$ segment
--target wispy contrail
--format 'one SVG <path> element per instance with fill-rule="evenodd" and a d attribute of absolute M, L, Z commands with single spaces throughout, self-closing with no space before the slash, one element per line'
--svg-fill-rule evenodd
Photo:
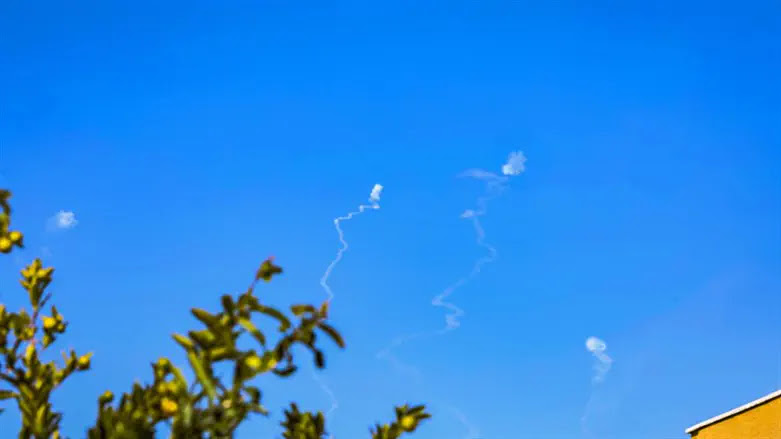
<path fill-rule="evenodd" d="M 393 339 L 390 344 L 381 350 L 376 355 L 376 359 L 385 359 L 391 364 L 393 368 L 402 373 L 409 375 L 418 385 L 422 384 L 422 374 L 418 369 L 399 360 L 393 353 L 393 349 L 414 339 L 435 335 L 437 333 L 425 332 L 413 334 L 405 336 L 400 336 Z"/>
<path fill-rule="evenodd" d="M 477 245 L 486 249 L 487 254 L 476 261 L 469 273 L 452 284 L 432 299 L 432 305 L 445 308 L 450 312 L 445 316 L 446 324 L 444 328 L 433 332 L 425 332 L 397 337 L 386 347 L 377 353 L 376 357 L 388 360 L 396 370 L 411 374 L 420 385 L 422 381 L 422 375 L 415 367 L 402 363 L 391 351 L 396 348 L 414 339 L 443 334 L 460 326 L 459 318 L 464 315 L 464 311 L 455 305 L 444 300 L 457 289 L 479 274 L 483 266 L 496 258 L 497 253 L 496 249 L 485 241 L 485 233 L 478 217 L 485 215 L 487 211 L 487 202 L 501 194 L 510 178 L 521 174 L 525 169 L 526 158 L 521 151 L 511 153 L 507 161 L 502 167 L 502 175 L 480 169 L 471 169 L 462 173 L 458 177 L 470 177 L 486 182 L 486 194 L 478 198 L 476 209 L 468 209 L 461 214 L 461 218 L 468 219 L 472 222 L 475 231 Z M 469 437 L 475 437 L 480 434 L 476 427 L 469 423 L 464 415 L 458 409 L 452 408 L 456 416 L 467 429 Z"/>
<path fill-rule="evenodd" d="M 482 197 L 477 202 L 481 206 L 479 210 L 468 210 L 461 214 L 461 218 L 468 219 L 472 221 L 475 231 L 477 244 L 487 250 L 487 255 L 482 257 L 477 260 L 469 274 L 459 279 L 454 283 L 449 286 L 441 293 L 433 298 L 431 302 L 433 306 L 442 307 L 451 312 L 445 316 L 446 322 L 445 327 L 438 332 L 442 333 L 457 329 L 460 325 L 459 318 L 464 315 L 464 311 L 453 303 L 444 301 L 448 297 L 457 289 L 479 274 L 484 265 L 495 260 L 497 255 L 496 249 L 485 241 L 485 233 L 479 220 L 479 216 L 485 214 L 485 203 L 488 197 Z"/>
<path fill-rule="evenodd" d="M 331 405 L 328 410 L 325 414 L 326 419 L 331 420 L 332 418 L 332 413 L 338 409 L 339 403 L 333 392 L 327 384 L 318 376 L 316 371 L 313 369 L 312 374 L 313 379 L 317 382 L 321 389 L 327 394 L 331 401 Z M 329 439 L 334 439 L 334 435 L 331 433 L 329 433 Z"/>
<path fill-rule="evenodd" d="M 466 417 L 459 409 L 452 407 L 451 409 L 456 417 L 459 421 L 466 429 L 467 431 L 464 439 L 480 439 L 481 435 L 480 430 L 466 418 Z"/>
<path fill-rule="evenodd" d="M 445 316 L 446 326 L 438 332 L 443 333 L 456 329 L 460 326 L 459 318 L 464 315 L 464 311 L 455 305 L 444 300 L 457 289 L 479 274 L 484 265 L 495 260 L 497 255 L 496 249 L 485 241 L 485 233 L 479 218 L 487 213 L 487 202 L 501 194 L 505 188 L 510 177 L 518 175 L 524 171 L 526 158 L 521 151 L 511 153 L 507 161 L 502 167 L 502 176 L 480 169 L 472 169 L 464 172 L 460 176 L 478 179 L 487 182 L 486 194 L 477 199 L 477 210 L 468 209 L 461 214 L 461 218 L 472 220 L 475 231 L 477 245 L 486 249 L 487 254 L 476 261 L 471 270 L 467 275 L 459 279 L 432 300 L 432 306 L 443 307 L 451 312 Z"/>
<path fill-rule="evenodd" d="M 348 244 L 344 238 L 344 233 L 340 225 L 342 221 L 347 221 L 369 209 L 376 210 L 380 208 L 379 202 L 383 188 L 382 184 L 375 184 L 372 189 L 369 195 L 369 204 L 363 204 L 358 207 L 358 210 L 351 212 L 344 216 L 337 217 L 333 221 L 341 246 L 338 251 L 336 256 L 328 266 L 320 280 L 320 284 L 328 295 L 327 302 L 331 302 L 334 297 L 334 295 L 327 281 L 332 271 L 342 258 L 344 253 L 348 248 Z M 334 393 L 325 382 L 318 377 L 316 371 L 313 371 L 313 377 L 318 383 L 321 389 L 328 395 L 331 400 L 331 406 L 326 414 L 329 415 L 339 408 L 339 403 Z M 334 439 L 333 434 L 329 434 L 329 439 Z"/>
<path fill-rule="evenodd" d="M 440 334 L 456 329 L 460 326 L 459 318 L 464 315 L 464 311 L 456 305 L 445 300 L 457 289 L 479 274 L 484 265 L 496 259 L 497 252 L 494 247 L 485 242 L 485 233 L 478 217 L 485 215 L 487 211 L 487 202 L 501 194 L 505 188 L 510 177 L 520 175 L 525 169 L 526 156 L 520 151 L 510 153 L 507 161 L 502 167 L 502 175 L 480 169 L 471 169 L 461 173 L 458 177 L 470 177 L 486 182 L 486 193 L 477 200 L 477 209 L 468 209 L 461 214 L 461 218 L 472 220 L 475 231 L 477 244 L 487 250 L 487 254 L 476 261 L 469 273 L 452 284 L 432 299 L 432 306 L 442 307 L 450 311 L 445 317 L 446 321 L 445 327 L 433 333 L 425 332 L 395 338 L 388 346 L 377 353 L 376 357 L 388 359 L 397 369 L 402 369 L 406 372 L 413 372 L 414 375 L 419 376 L 419 372 L 412 366 L 405 365 L 392 354 L 393 349 L 409 341 L 423 337 Z"/>
<path fill-rule="evenodd" d="M 352 219 L 353 217 L 362 213 L 367 209 L 380 209 L 379 202 L 383 186 L 379 184 L 375 184 L 371 191 L 369 198 L 369 204 L 364 204 L 360 205 L 357 211 L 350 212 L 347 215 L 338 217 L 333 220 L 341 246 L 332 262 L 330 263 L 320 280 L 320 284 L 328 295 L 328 303 L 333 299 L 334 295 L 330 287 L 327 283 L 328 278 L 335 267 L 340 261 L 344 253 L 348 248 L 348 244 L 344 238 L 344 233 L 340 226 L 340 222 Z"/>

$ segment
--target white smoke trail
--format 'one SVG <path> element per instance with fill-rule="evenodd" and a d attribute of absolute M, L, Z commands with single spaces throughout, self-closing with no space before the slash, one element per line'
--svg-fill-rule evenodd
<path fill-rule="evenodd" d="M 320 285 L 328 295 L 327 302 L 329 303 L 333 300 L 334 295 L 327 281 L 336 265 L 340 262 L 345 252 L 349 247 L 347 242 L 344 238 L 344 233 L 341 227 L 340 223 L 351 219 L 368 209 L 372 209 L 376 210 L 380 208 L 379 202 L 383 188 L 382 184 L 375 184 L 372 189 L 369 196 L 369 204 L 363 204 L 358 207 L 358 210 L 351 212 L 344 216 L 337 217 L 333 221 L 341 245 L 335 257 L 328 266 L 320 280 Z M 312 373 L 313 377 L 318 383 L 320 387 L 329 397 L 331 401 L 331 406 L 326 414 L 327 417 L 339 408 L 339 403 L 335 395 L 328 385 L 313 371 Z M 333 439 L 334 435 L 330 434 L 328 439 Z"/>
<path fill-rule="evenodd" d="M 488 263 L 492 262 L 496 259 L 497 253 L 496 249 L 485 241 L 485 232 L 479 220 L 479 216 L 486 214 L 485 204 L 489 197 L 482 197 L 478 200 L 479 210 L 466 210 L 460 217 L 472 221 L 476 236 L 477 245 L 487 249 L 487 255 L 480 258 L 476 261 L 470 273 L 459 279 L 454 283 L 449 286 L 441 293 L 433 298 L 431 303 L 433 306 L 442 307 L 451 312 L 445 316 L 446 322 L 445 328 L 441 329 L 438 333 L 444 333 L 455 329 L 460 326 L 459 318 L 466 314 L 463 310 L 454 304 L 445 301 L 454 291 L 462 286 L 481 272 L 483 266 Z"/>
<path fill-rule="evenodd" d="M 460 177 L 469 177 L 485 181 L 487 185 L 486 194 L 477 199 L 477 210 L 468 209 L 461 214 L 461 218 L 471 220 L 475 230 L 477 245 L 486 249 L 487 255 L 478 259 L 469 273 L 455 282 L 434 298 L 431 302 L 433 306 L 442 307 L 451 312 L 445 316 L 446 322 L 445 328 L 438 332 L 443 333 L 456 329 L 460 326 L 459 318 L 465 314 L 463 310 L 452 303 L 444 301 L 455 291 L 480 273 L 484 265 L 494 261 L 498 255 L 496 249 L 485 241 L 485 233 L 478 217 L 487 214 L 487 202 L 497 197 L 503 192 L 510 177 L 518 175 L 524 171 L 526 158 L 521 151 L 511 153 L 507 161 L 502 167 L 502 177 L 491 172 L 479 169 L 472 169 L 462 173 Z"/>
<path fill-rule="evenodd" d="M 370 204 L 364 204 L 360 205 L 357 211 L 350 212 L 347 215 L 338 217 L 333 220 L 341 246 L 336 256 L 329 265 L 320 280 L 320 284 L 328 295 L 328 303 L 333 299 L 334 295 L 330 287 L 327 283 L 328 278 L 335 267 L 340 261 L 344 253 L 348 248 L 348 244 L 344 238 L 344 233 L 341 228 L 340 223 L 351 219 L 355 216 L 361 214 L 367 209 L 380 209 L 379 202 L 383 186 L 379 184 L 375 184 L 371 191 L 369 198 Z"/>
<path fill-rule="evenodd" d="M 397 371 L 407 375 L 414 380 L 416 384 L 421 385 L 423 380 L 422 374 L 418 369 L 399 360 L 393 353 L 393 349 L 411 340 L 433 335 L 435 334 L 430 333 L 418 333 L 405 336 L 401 336 L 394 338 L 390 344 L 376 354 L 376 359 L 384 359 L 391 363 L 392 367 Z"/>
<path fill-rule="evenodd" d="M 331 389 L 317 374 L 313 369 L 312 374 L 313 379 L 317 382 L 320 387 L 327 395 L 330 399 L 331 405 L 325 414 L 326 419 L 330 420 L 333 419 L 332 414 L 334 412 L 339 408 L 339 403 L 335 395 Z M 329 433 L 328 439 L 334 439 L 333 433 Z"/>
<path fill-rule="evenodd" d="M 495 260 L 497 255 L 496 249 L 485 241 L 485 232 L 478 218 L 487 213 L 487 202 L 499 196 L 503 191 L 510 177 L 520 175 L 525 169 L 526 156 L 520 151 L 510 153 L 508 160 L 502 167 L 502 175 L 480 169 L 469 169 L 458 176 L 478 179 L 487 182 L 486 194 L 478 198 L 476 210 L 468 209 L 461 214 L 461 218 L 472 220 L 475 231 L 477 245 L 486 249 L 487 255 L 480 258 L 475 262 L 470 272 L 465 276 L 459 279 L 433 298 L 431 302 L 433 306 L 444 308 L 450 312 L 445 316 L 446 324 L 444 328 L 433 333 L 420 333 L 396 338 L 385 348 L 378 352 L 376 358 L 386 358 L 398 369 L 405 369 L 405 373 L 412 371 L 414 375 L 420 375 L 414 367 L 405 365 L 392 355 L 392 349 L 414 339 L 432 335 L 442 334 L 458 328 L 461 324 L 459 319 L 466 313 L 455 304 L 445 301 L 454 291 L 479 274 L 484 265 Z"/>
<path fill-rule="evenodd" d="M 586 348 L 595 358 L 597 360 L 594 365 L 595 374 L 592 380 L 594 384 L 597 384 L 603 382 L 606 375 L 612 366 L 613 360 L 605 353 L 607 346 L 603 340 L 593 336 L 586 339 Z"/>
<path fill-rule="evenodd" d="M 510 177 L 518 175 L 524 171 L 526 158 L 522 151 L 510 153 L 508 160 L 502 167 L 502 175 L 480 169 L 474 169 L 468 170 L 459 175 L 485 181 L 487 186 L 485 195 L 477 199 L 477 210 L 468 209 L 461 214 L 461 218 L 471 220 L 475 231 L 477 245 L 486 249 L 487 255 L 480 258 L 475 262 L 470 272 L 449 286 L 441 293 L 433 298 L 431 304 L 437 307 L 442 307 L 450 312 L 445 316 L 446 324 L 444 328 L 434 332 L 419 333 L 395 338 L 388 346 L 376 354 L 376 358 L 388 360 L 396 370 L 412 375 L 417 379 L 418 384 L 422 383 L 422 374 L 414 367 L 403 363 L 392 353 L 393 349 L 415 339 L 443 334 L 460 327 L 460 318 L 466 313 L 455 304 L 445 301 L 454 291 L 462 286 L 480 273 L 484 265 L 495 260 L 497 256 L 497 250 L 485 241 L 485 232 L 478 218 L 487 213 L 487 202 L 499 196 L 503 191 Z M 479 437 L 479 430 L 467 421 L 466 417 L 458 409 L 452 408 L 461 423 L 467 428 L 469 437 L 474 438 Z"/>
<path fill-rule="evenodd" d="M 613 363 L 613 359 L 605 353 L 607 349 L 607 344 L 602 340 L 591 335 L 585 342 L 586 349 L 595 357 L 594 370 L 595 374 L 592 378 L 592 384 L 597 385 L 603 382 Z M 581 418 L 581 426 L 583 434 L 587 437 L 593 437 L 588 428 L 588 421 L 594 408 L 596 402 L 594 392 L 592 391 Z"/>
<path fill-rule="evenodd" d="M 464 414 L 458 409 L 454 407 L 451 407 L 451 410 L 462 425 L 465 427 L 467 431 L 464 439 L 480 439 L 481 435 L 480 430 L 468 420 Z"/>

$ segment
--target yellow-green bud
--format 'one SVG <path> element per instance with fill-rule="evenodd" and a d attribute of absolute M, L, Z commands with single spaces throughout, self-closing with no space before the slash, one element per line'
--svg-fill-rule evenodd
<path fill-rule="evenodd" d="M 250 368 L 254 370 L 259 368 L 261 365 L 261 359 L 256 355 L 252 355 L 244 359 L 245 364 Z"/>
<path fill-rule="evenodd" d="M 178 404 L 174 401 L 168 398 L 163 398 L 161 401 L 161 410 L 166 417 L 169 417 L 176 413 L 178 409 Z"/>
<path fill-rule="evenodd" d="M 43 317 L 43 325 L 45 330 L 50 330 L 54 328 L 57 326 L 57 322 L 58 323 L 56 319 L 51 317 Z"/>
<path fill-rule="evenodd" d="M 77 364 L 77 369 L 80 370 L 85 370 L 89 368 L 91 359 L 92 353 L 88 353 L 88 354 L 82 356 L 78 359 Z"/>
<path fill-rule="evenodd" d="M 8 237 L 13 244 L 17 244 L 20 243 L 23 237 L 22 233 L 18 231 L 11 231 L 8 236 Z"/>

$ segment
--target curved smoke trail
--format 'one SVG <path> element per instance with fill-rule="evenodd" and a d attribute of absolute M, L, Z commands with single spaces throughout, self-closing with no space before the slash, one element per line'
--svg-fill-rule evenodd
<path fill-rule="evenodd" d="M 459 279 L 448 287 L 441 293 L 433 298 L 431 304 L 437 307 L 443 307 L 451 312 L 445 316 L 446 323 L 445 327 L 437 332 L 441 334 L 455 329 L 460 326 L 459 318 L 466 314 L 463 310 L 454 304 L 444 301 L 456 290 L 468 282 L 480 273 L 484 265 L 494 261 L 497 256 L 497 250 L 485 241 L 485 232 L 478 218 L 487 213 L 487 201 L 498 196 L 504 187 L 501 184 L 495 185 L 492 181 L 489 185 L 489 194 L 478 199 L 478 209 L 474 210 L 468 209 L 461 214 L 461 218 L 471 220 L 475 231 L 477 245 L 486 249 L 487 255 L 480 258 L 475 262 L 471 271 L 465 276 Z M 502 183 L 507 180 L 501 180 Z"/>
<path fill-rule="evenodd" d="M 594 367 L 595 374 L 592 380 L 594 384 L 600 383 L 604 380 L 607 373 L 610 369 L 613 362 L 612 358 L 605 353 L 607 349 L 607 344 L 601 339 L 591 336 L 586 341 L 586 349 L 595 357 L 596 361 Z"/>
<path fill-rule="evenodd" d="M 485 264 L 492 262 L 497 258 L 497 250 L 485 241 L 485 232 L 480 222 L 479 218 L 487 213 L 487 202 L 497 197 L 503 192 L 510 177 L 518 175 L 524 171 L 526 158 L 521 151 L 511 153 L 506 164 L 502 166 L 502 175 L 479 169 L 473 169 L 462 173 L 459 177 L 468 177 L 485 181 L 487 186 L 486 195 L 477 199 L 477 210 L 468 209 L 461 214 L 461 218 L 471 220 L 475 230 L 477 245 L 486 249 L 487 255 L 480 258 L 475 262 L 471 271 L 465 276 L 461 278 L 447 288 L 432 300 L 432 305 L 445 308 L 451 312 L 445 316 L 447 326 L 438 333 L 444 333 L 455 329 L 460 326 L 459 318 L 466 314 L 463 310 L 452 303 L 445 301 L 452 293 L 479 274 Z"/>
<path fill-rule="evenodd" d="M 327 384 L 317 375 L 316 371 L 312 370 L 312 375 L 313 379 L 317 382 L 321 389 L 327 394 L 331 401 L 331 405 L 327 411 L 325 415 L 326 419 L 332 419 L 332 413 L 339 408 L 339 403 L 333 392 Z M 334 439 L 334 435 L 330 433 L 327 439 Z"/>
<path fill-rule="evenodd" d="M 336 256 L 329 265 L 320 280 L 320 284 L 328 295 L 328 303 L 333 299 L 334 295 L 330 287 L 327 283 L 328 278 L 335 267 L 341 260 L 345 251 L 349 248 L 348 244 L 344 238 L 344 233 L 341 228 L 340 223 L 351 219 L 355 216 L 361 214 L 367 209 L 374 209 L 376 210 L 380 208 L 379 203 L 381 193 L 384 187 L 379 184 L 375 184 L 370 194 L 369 199 L 370 204 L 366 204 L 360 205 L 357 211 L 351 212 L 344 216 L 337 217 L 333 221 L 341 246 Z"/>
<path fill-rule="evenodd" d="M 328 295 L 326 301 L 330 304 L 334 297 L 334 295 L 327 281 L 336 265 L 340 262 L 344 254 L 349 247 L 347 242 L 344 237 L 344 233 L 341 227 L 341 222 L 349 220 L 369 209 L 378 210 L 380 207 L 379 202 L 383 186 L 379 184 L 375 184 L 372 189 L 369 196 L 369 204 L 361 204 L 356 211 L 350 212 L 346 215 L 335 218 L 333 221 L 341 245 L 335 257 L 328 266 L 320 280 L 320 285 Z M 331 400 L 331 406 L 325 415 L 329 415 L 339 408 L 339 403 L 333 392 L 327 384 L 313 370 L 312 375 L 319 385 L 321 389 L 328 395 Z M 329 437 L 329 439 L 334 439 L 333 433 Z"/>
<path fill-rule="evenodd" d="M 477 245 L 486 249 L 487 254 L 476 261 L 469 273 L 456 281 L 432 299 L 431 305 L 444 308 L 450 312 L 445 316 L 446 324 L 444 328 L 433 333 L 420 333 L 396 338 L 385 348 L 377 354 L 377 358 L 386 358 L 398 364 L 398 360 L 391 355 L 391 350 L 411 340 L 431 335 L 443 334 L 460 327 L 460 318 L 465 314 L 464 310 L 452 303 L 445 300 L 456 290 L 478 275 L 485 264 L 492 262 L 497 258 L 497 250 L 485 241 L 485 232 L 479 219 L 487 213 L 487 202 L 502 194 L 510 178 L 518 175 L 525 171 L 526 156 L 520 151 L 510 153 L 508 160 L 502 167 L 502 175 L 480 169 L 472 169 L 462 173 L 458 177 L 471 177 L 486 182 L 486 194 L 477 199 L 477 209 L 468 209 L 461 214 L 461 218 L 471 220 L 475 231 Z M 407 369 L 415 369 L 408 366 Z"/>
<path fill-rule="evenodd" d="M 376 358 L 388 360 L 396 370 L 405 372 L 414 376 L 420 385 L 422 381 L 422 374 L 414 367 L 403 363 L 392 353 L 393 349 L 398 347 L 412 340 L 446 333 L 460 327 L 460 319 L 465 313 L 463 309 L 445 300 L 459 288 L 477 276 L 481 271 L 484 265 L 494 261 L 498 255 L 496 249 L 485 241 L 485 232 L 479 219 L 487 213 L 487 203 L 501 194 L 504 190 L 510 178 L 518 175 L 525 171 L 526 156 L 520 151 L 510 153 L 508 160 L 502 167 L 502 175 L 479 169 L 471 169 L 459 175 L 459 177 L 468 177 L 487 182 L 486 194 L 477 199 L 477 209 L 468 209 L 461 214 L 461 218 L 471 220 L 475 231 L 477 245 L 485 249 L 488 253 L 476 261 L 468 274 L 459 279 L 433 298 L 431 302 L 432 306 L 445 308 L 449 312 L 445 317 L 445 328 L 432 332 L 423 332 L 395 338 L 389 345 L 376 354 Z M 469 435 L 479 434 L 477 428 L 467 422 L 465 417 L 458 409 L 454 409 L 458 419 L 469 429 Z"/>
<path fill-rule="evenodd" d="M 606 354 L 607 344 L 599 338 L 592 336 L 585 341 L 586 348 L 595 358 L 594 367 L 594 375 L 592 378 L 592 384 L 596 386 L 603 382 L 613 363 L 613 359 Z M 595 403 L 595 395 L 593 390 L 584 409 L 581 419 L 581 428 L 585 436 L 592 437 L 592 435 L 588 428 L 588 422 Z"/>

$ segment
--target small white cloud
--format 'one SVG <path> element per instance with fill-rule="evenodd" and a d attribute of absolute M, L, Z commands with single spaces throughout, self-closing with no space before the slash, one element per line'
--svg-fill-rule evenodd
<path fill-rule="evenodd" d="M 596 360 L 597 360 L 594 366 L 595 372 L 593 379 L 593 383 L 598 383 L 603 381 L 607 373 L 611 368 L 613 360 L 605 353 L 607 346 L 603 340 L 593 336 L 586 339 L 586 349 L 593 354 Z"/>
<path fill-rule="evenodd" d="M 369 198 L 372 203 L 376 203 L 379 202 L 382 190 L 383 190 L 383 186 L 380 184 L 375 184 L 371 191 L 370 196 Z"/>
<path fill-rule="evenodd" d="M 58 229 L 70 229 L 74 227 L 79 223 L 75 216 L 75 213 L 71 211 L 65 211 L 61 210 L 50 219 L 50 223 L 53 228 Z"/>
<path fill-rule="evenodd" d="M 591 352 L 603 352 L 607 349 L 606 343 L 602 340 L 596 337 L 591 336 L 586 341 L 586 348 Z"/>
<path fill-rule="evenodd" d="M 515 176 L 525 171 L 525 163 L 527 159 L 521 150 L 510 154 L 508 160 L 506 164 L 502 166 L 502 174 L 510 176 Z"/>

